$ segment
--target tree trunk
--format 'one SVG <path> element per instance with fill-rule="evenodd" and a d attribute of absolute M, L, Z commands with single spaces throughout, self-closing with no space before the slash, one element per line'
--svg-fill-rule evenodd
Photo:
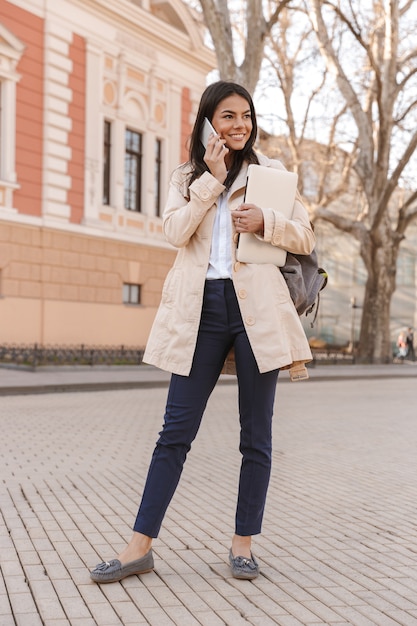
<path fill-rule="evenodd" d="M 396 266 L 398 251 L 398 246 L 393 245 L 387 246 L 381 246 L 369 241 L 365 249 L 361 249 L 361 255 L 367 266 L 370 261 L 372 266 L 368 271 L 368 276 L 365 290 L 360 334 L 358 347 L 356 353 L 358 362 L 367 363 L 387 363 L 392 361 L 392 350 L 390 332 L 390 309 L 392 296 L 395 290 Z"/>
<path fill-rule="evenodd" d="M 291 0 L 275 0 L 270 6 L 271 12 L 267 19 L 264 13 L 264 4 L 259 0 L 247 0 L 241 3 L 235 3 L 228 0 L 199 0 L 205 23 L 211 35 L 217 59 L 219 73 L 222 80 L 230 80 L 244 85 L 252 95 L 257 85 L 264 55 L 265 40 L 271 29 L 278 20 L 282 11 L 290 4 Z M 238 31 L 239 41 L 242 45 L 244 54 L 242 62 L 238 64 L 235 57 L 235 48 L 232 33 Z M 241 15 L 240 24 L 233 24 L 238 10 Z"/>

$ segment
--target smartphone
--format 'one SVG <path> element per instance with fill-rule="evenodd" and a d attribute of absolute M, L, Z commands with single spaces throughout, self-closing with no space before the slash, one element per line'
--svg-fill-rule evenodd
<path fill-rule="evenodd" d="M 213 134 L 217 135 L 216 131 L 210 122 L 206 116 L 204 123 L 201 135 L 201 141 L 205 149 L 206 147 L 207 149 L 207 145 L 210 134 L 214 133 Z"/>

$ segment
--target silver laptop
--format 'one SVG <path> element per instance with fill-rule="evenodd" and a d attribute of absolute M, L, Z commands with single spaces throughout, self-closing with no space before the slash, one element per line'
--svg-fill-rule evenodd
<path fill-rule="evenodd" d="M 251 203 L 263 208 L 270 208 L 278 210 L 287 218 L 291 218 L 295 201 L 298 178 L 297 174 L 284 170 L 253 164 L 249 164 L 244 203 Z M 281 267 L 285 264 L 287 252 L 283 249 L 261 240 L 251 233 L 240 233 L 236 256 L 238 261 L 249 263 L 271 263 Z"/>

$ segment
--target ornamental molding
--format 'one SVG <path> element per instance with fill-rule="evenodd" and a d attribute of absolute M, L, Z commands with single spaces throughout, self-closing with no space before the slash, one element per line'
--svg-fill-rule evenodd
<path fill-rule="evenodd" d="M 16 67 L 26 47 L 14 34 L 1 23 L 0 24 L 0 73 L 15 80 L 19 80 L 19 76 L 16 73 Z"/>

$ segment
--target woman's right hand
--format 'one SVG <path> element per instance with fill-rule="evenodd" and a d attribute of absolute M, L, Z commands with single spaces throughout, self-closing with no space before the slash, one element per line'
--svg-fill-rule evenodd
<path fill-rule="evenodd" d="M 222 184 L 223 184 L 227 176 L 227 169 L 225 159 L 229 152 L 229 150 L 225 145 L 225 140 L 212 133 L 209 138 L 204 158 L 204 160 L 213 176 Z"/>

